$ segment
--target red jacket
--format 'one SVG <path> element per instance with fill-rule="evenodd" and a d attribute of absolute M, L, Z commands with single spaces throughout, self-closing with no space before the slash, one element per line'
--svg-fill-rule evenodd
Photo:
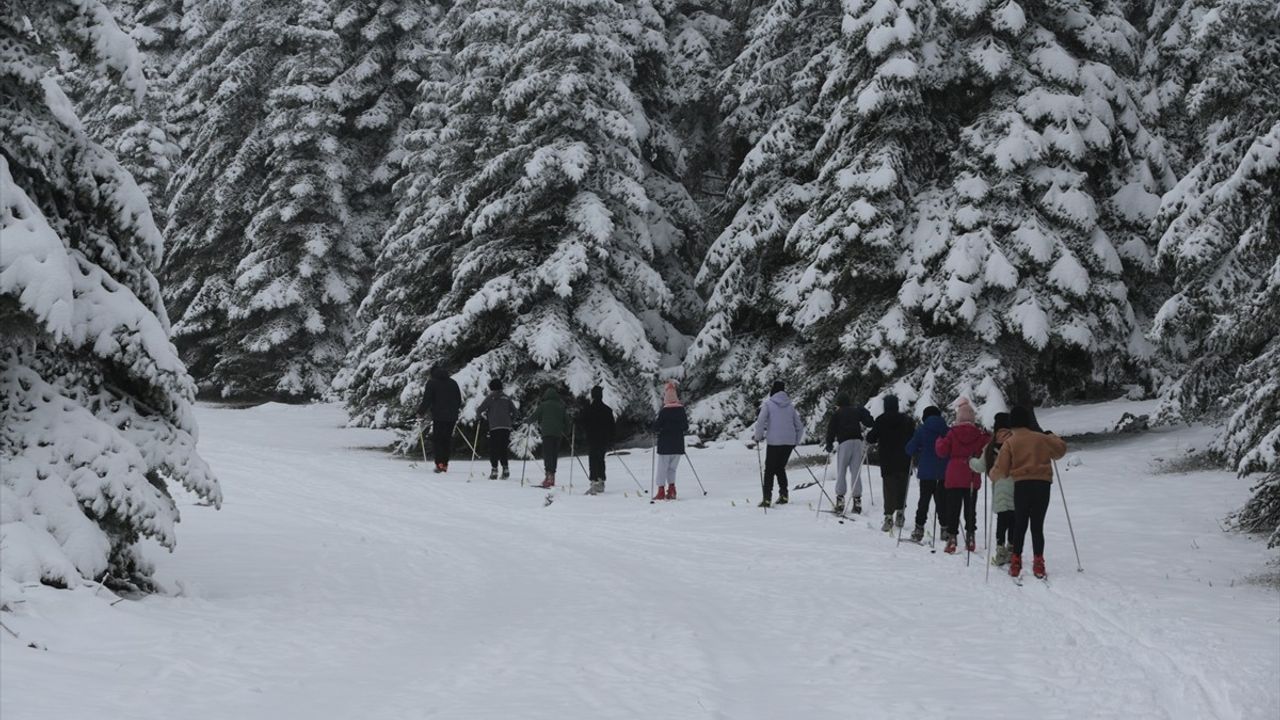
<path fill-rule="evenodd" d="M 986 445 L 991 439 L 990 435 L 969 422 L 953 426 L 947 434 L 935 442 L 936 453 L 941 458 L 947 459 L 944 487 L 948 489 L 979 489 L 981 485 L 981 476 L 969 469 L 968 460 L 982 453 Z"/>

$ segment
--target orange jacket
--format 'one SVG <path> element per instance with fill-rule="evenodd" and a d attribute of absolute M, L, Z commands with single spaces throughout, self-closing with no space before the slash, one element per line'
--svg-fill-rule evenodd
<path fill-rule="evenodd" d="M 1056 435 L 1040 433 L 1026 428 L 1018 428 L 1013 430 L 1001 447 L 994 466 L 989 473 L 993 481 L 1011 477 L 1014 481 L 1023 480 L 1044 480 L 1052 482 L 1053 478 L 1052 460 L 1060 459 L 1065 455 L 1067 447 L 1064 441 Z"/>

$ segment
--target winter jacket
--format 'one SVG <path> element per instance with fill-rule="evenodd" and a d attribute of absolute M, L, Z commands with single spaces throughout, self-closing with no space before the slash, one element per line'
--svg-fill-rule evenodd
<path fill-rule="evenodd" d="M 854 407 L 850 405 L 842 405 L 837 408 L 830 419 L 827 430 L 825 440 L 829 453 L 831 445 L 851 440 L 860 440 L 863 436 L 863 427 L 871 428 L 874 421 L 869 411 L 864 407 Z"/>
<path fill-rule="evenodd" d="M 763 403 L 755 425 L 754 438 L 757 443 L 763 440 L 769 445 L 788 446 L 799 445 L 803 437 L 803 428 L 801 420 L 790 399 L 784 391 L 779 391 L 771 396 Z"/>
<path fill-rule="evenodd" d="M 478 412 L 486 417 L 490 430 L 511 430 L 514 426 L 515 407 L 512 400 L 501 391 L 495 391 L 486 396 L 478 408 Z"/>
<path fill-rule="evenodd" d="M 657 434 L 657 440 L 656 453 L 662 455 L 683 455 L 685 451 L 684 438 L 688 428 L 688 420 L 685 408 L 681 405 L 664 406 L 658 413 L 651 427 Z"/>
<path fill-rule="evenodd" d="M 941 416 L 935 415 L 925 419 L 915 431 L 905 448 L 906 454 L 915 459 L 917 470 L 917 475 L 920 479 L 936 481 L 943 478 L 946 468 L 946 460 L 939 457 L 936 451 L 936 442 L 947 434 L 949 428 Z"/>
<path fill-rule="evenodd" d="M 1053 470 L 1052 461 L 1063 457 L 1067 449 L 1065 442 L 1056 435 L 1043 433 L 1026 428 L 1016 428 L 1006 440 L 998 453 L 994 467 L 990 471 L 990 475 L 993 480 L 1009 478 L 1015 481 L 1026 480 L 1044 480 L 1053 482 Z"/>
<path fill-rule="evenodd" d="M 948 489 L 977 489 L 981 487 L 981 476 L 969 467 L 969 460 L 981 454 L 985 446 L 991 439 L 990 435 L 971 423 L 961 423 L 952 427 L 946 435 L 935 442 L 935 449 L 939 457 L 947 460 L 944 486 Z"/>
<path fill-rule="evenodd" d="M 534 415 L 543 437 L 564 437 L 569 428 L 570 421 L 565 405 L 555 388 L 547 388 L 540 402 L 535 411 Z"/>
<path fill-rule="evenodd" d="M 591 403 L 584 408 L 577 418 L 579 425 L 583 426 L 585 436 L 590 447 L 606 447 L 613 442 L 615 430 L 615 418 L 612 409 L 600 399 L 594 399 Z"/>
<path fill-rule="evenodd" d="M 992 480 L 993 509 L 995 513 L 1015 511 L 1013 480 L 1007 479 Z M 993 440 L 988 445 L 981 456 L 970 459 L 969 463 L 970 469 L 979 474 L 986 474 L 992 468 L 1001 445 Z"/>
<path fill-rule="evenodd" d="M 446 374 L 443 368 L 436 367 L 431 369 L 431 376 L 425 386 L 423 396 L 418 407 L 418 415 L 423 418 L 429 413 L 433 421 L 444 423 L 457 422 L 461 406 L 461 393 L 458 384 Z"/>
<path fill-rule="evenodd" d="M 899 411 L 898 399 L 893 396 L 887 396 L 884 401 L 884 412 L 877 418 L 867 436 L 867 443 L 878 443 L 881 472 L 908 472 L 910 468 L 910 459 L 905 449 L 915 430 L 915 426 L 911 418 Z"/>

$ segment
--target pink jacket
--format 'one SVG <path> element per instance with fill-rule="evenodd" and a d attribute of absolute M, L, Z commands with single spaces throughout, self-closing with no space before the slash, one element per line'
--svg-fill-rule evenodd
<path fill-rule="evenodd" d="M 948 489 L 979 489 L 981 485 L 981 476 L 970 469 L 968 462 L 970 458 L 980 455 L 991 438 L 990 434 L 969 423 L 961 423 L 952 427 L 946 435 L 935 442 L 935 449 L 938 456 L 947 460 L 944 485 Z"/>

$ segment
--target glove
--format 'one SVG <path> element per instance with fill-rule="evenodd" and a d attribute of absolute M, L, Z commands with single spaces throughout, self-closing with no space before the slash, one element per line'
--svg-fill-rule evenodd
<path fill-rule="evenodd" d="M 825 446 L 825 452 L 829 454 L 833 451 L 833 447 L 831 443 L 827 443 Z"/>

